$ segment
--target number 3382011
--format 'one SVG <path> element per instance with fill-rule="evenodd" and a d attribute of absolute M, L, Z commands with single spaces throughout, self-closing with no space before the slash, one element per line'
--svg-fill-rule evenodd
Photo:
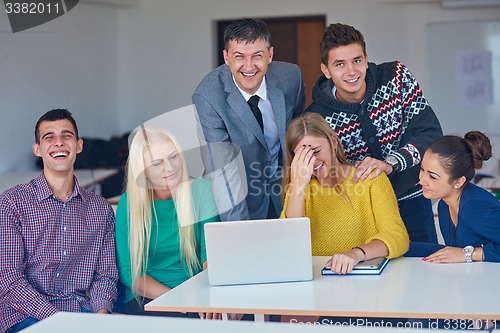
<path fill-rule="evenodd" d="M 5 5 L 7 14 L 45 14 L 55 14 L 59 13 L 60 9 L 60 3 L 51 4 L 53 3 L 36 3 L 32 2 L 28 3 L 7 2 Z"/>

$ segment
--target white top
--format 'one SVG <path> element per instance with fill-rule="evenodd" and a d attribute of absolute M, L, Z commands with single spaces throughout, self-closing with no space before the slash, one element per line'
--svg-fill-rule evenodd
<path fill-rule="evenodd" d="M 209 286 L 206 270 L 144 306 L 149 311 L 174 311 L 240 313 L 362 317 L 425 318 L 458 319 L 500 319 L 500 304 L 494 295 L 500 274 L 500 264 L 484 262 L 445 264 L 435 264 L 423 262 L 420 258 L 400 258 L 391 260 L 382 274 L 377 276 L 321 276 L 321 270 L 328 257 L 313 257 L 313 270 L 314 276 L 312 281 L 238 286 Z"/>

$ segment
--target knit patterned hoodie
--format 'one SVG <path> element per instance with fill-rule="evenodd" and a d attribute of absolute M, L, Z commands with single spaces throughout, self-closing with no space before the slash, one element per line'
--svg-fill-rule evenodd
<path fill-rule="evenodd" d="M 307 108 L 305 112 L 316 112 L 322 115 L 339 136 L 345 151 L 348 161 L 352 163 L 369 156 L 382 160 L 388 155 L 392 155 L 398 160 L 396 172 L 392 173 L 389 177 L 398 200 L 408 199 L 421 194 L 421 188 L 418 184 L 420 164 L 426 149 L 431 142 L 442 135 L 442 131 L 439 121 L 424 96 L 421 88 L 412 74 L 400 61 L 380 64 L 369 63 L 366 75 L 366 94 L 364 99 L 360 104 L 339 102 L 332 94 L 333 82 L 324 76 L 319 78 L 312 91 L 313 103 Z"/>

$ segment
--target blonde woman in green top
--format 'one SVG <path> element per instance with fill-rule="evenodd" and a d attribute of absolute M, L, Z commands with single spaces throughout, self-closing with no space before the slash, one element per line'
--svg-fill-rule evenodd
<path fill-rule="evenodd" d="M 196 274 L 206 267 L 206 258 L 203 226 L 207 222 L 220 221 L 209 182 L 202 179 L 193 179 L 189 177 L 185 161 L 178 143 L 172 135 L 164 129 L 151 127 L 142 128 L 135 133 L 130 146 L 127 168 L 127 188 L 118 205 L 116 217 L 116 238 L 117 256 L 120 280 L 126 286 L 125 312 L 129 314 L 177 316 L 193 316 L 194 314 L 155 312 L 144 312 L 144 304 L 168 291 Z M 198 314 L 207 318 L 212 318 L 212 314 Z"/>

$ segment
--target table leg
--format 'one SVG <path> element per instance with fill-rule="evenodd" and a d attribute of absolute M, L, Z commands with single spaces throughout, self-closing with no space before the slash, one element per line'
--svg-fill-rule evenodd
<path fill-rule="evenodd" d="M 254 314 L 254 321 L 257 322 L 264 322 L 265 320 L 265 315 L 263 314 Z"/>

